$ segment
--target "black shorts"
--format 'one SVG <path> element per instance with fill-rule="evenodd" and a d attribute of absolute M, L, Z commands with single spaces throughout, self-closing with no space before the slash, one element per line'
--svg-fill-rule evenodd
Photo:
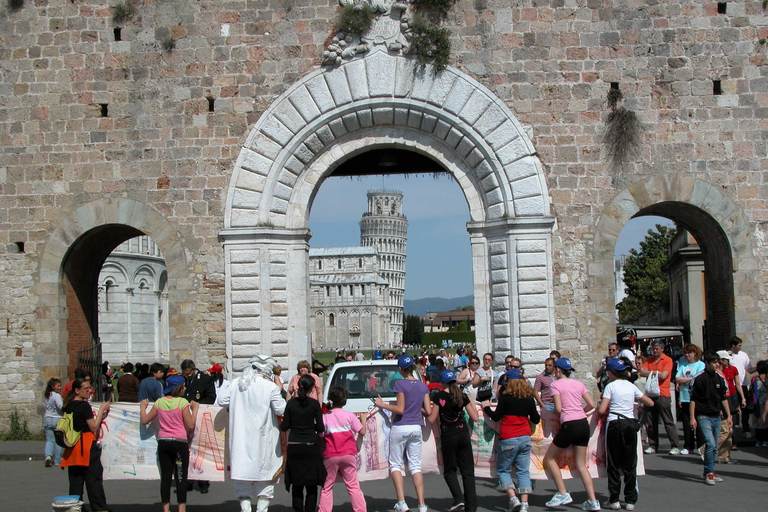
<path fill-rule="evenodd" d="M 590 429 L 588 420 L 586 418 L 562 423 L 560 429 L 551 443 L 560 448 L 564 449 L 570 446 L 588 446 L 590 435 Z"/>

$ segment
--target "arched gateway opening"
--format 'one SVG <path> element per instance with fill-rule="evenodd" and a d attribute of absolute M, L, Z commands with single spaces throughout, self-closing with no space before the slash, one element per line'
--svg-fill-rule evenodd
<path fill-rule="evenodd" d="M 438 75 L 418 70 L 414 61 L 376 49 L 367 56 L 351 60 L 332 70 L 318 70 L 301 79 L 272 104 L 252 129 L 240 153 L 228 189 L 224 229 L 220 234 L 225 247 L 227 352 L 234 370 L 240 369 L 253 354 L 261 352 L 288 359 L 290 368 L 310 354 L 309 326 L 308 221 L 312 201 L 322 181 L 351 158 L 373 151 L 398 150 L 426 157 L 454 176 L 467 200 L 471 220 L 468 224 L 472 248 L 478 350 L 521 355 L 526 362 L 542 361 L 554 345 L 554 332 L 550 238 L 554 223 L 541 164 L 527 135 L 503 102 L 471 78 L 451 68 Z"/>
<path fill-rule="evenodd" d="M 127 198 L 115 198 L 95 201 L 81 206 L 62 220 L 54 230 L 45 247 L 41 262 L 38 289 L 41 304 L 37 311 L 39 338 L 47 342 L 41 370 L 42 377 L 70 375 L 78 363 L 78 353 L 89 349 L 98 337 L 98 278 L 104 262 L 113 249 L 128 239 L 145 234 L 152 238 L 166 259 L 167 275 L 164 279 L 169 295 L 169 322 L 173 332 L 171 351 L 183 356 L 189 352 L 193 323 L 190 315 L 183 306 L 188 302 L 189 279 L 185 253 L 178 235 L 173 227 L 160 213 L 146 205 Z"/>
<path fill-rule="evenodd" d="M 669 175 L 650 178 L 639 182 L 618 194 L 608 206 L 598 222 L 591 268 L 590 295 L 596 302 L 594 323 L 598 339 L 607 340 L 615 338 L 615 321 L 613 317 L 613 290 L 606 295 L 606 284 L 613 278 L 611 266 L 606 264 L 613 259 L 613 251 L 619 232 L 629 219 L 647 215 L 655 215 L 669 218 L 693 235 L 701 249 L 705 273 L 704 277 L 706 320 L 702 339 L 704 348 L 716 350 L 726 347 L 728 338 L 735 334 L 751 338 L 753 332 L 747 308 L 743 308 L 741 318 L 736 315 L 736 304 L 746 305 L 755 300 L 747 278 L 753 259 L 747 223 L 734 203 L 717 187 L 694 177 Z"/>

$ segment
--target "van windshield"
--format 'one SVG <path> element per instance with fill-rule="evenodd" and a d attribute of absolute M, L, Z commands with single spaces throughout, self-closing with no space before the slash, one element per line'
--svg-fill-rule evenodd
<path fill-rule="evenodd" d="M 384 366 L 372 365 L 368 366 L 353 367 L 342 369 L 341 368 L 334 372 L 331 386 L 337 385 L 345 388 L 348 392 L 348 398 L 373 398 L 380 394 L 384 398 L 393 398 L 396 394 L 391 390 L 396 381 L 403 378 L 399 372 L 397 366 L 390 365 Z"/>

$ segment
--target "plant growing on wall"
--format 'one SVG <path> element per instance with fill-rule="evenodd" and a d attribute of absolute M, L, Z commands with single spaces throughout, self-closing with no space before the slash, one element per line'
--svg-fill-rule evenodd
<path fill-rule="evenodd" d="M 457 0 L 415 0 L 414 2 L 418 7 L 424 6 L 432 8 L 444 15 L 453 7 Z"/>
<path fill-rule="evenodd" d="M 423 16 L 416 14 L 409 23 L 410 35 L 410 44 L 407 52 L 416 56 L 422 69 L 430 62 L 433 64 L 434 75 L 444 71 L 447 66 L 451 48 L 450 37 L 450 31 L 432 24 L 426 20 Z"/>
<path fill-rule="evenodd" d="M 136 10 L 134 6 L 130 4 L 126 3 L 116 4 L 116 5 L 112 7 L 112 21 L 114 25 L 118 26 L 122 25 L 135 14 Z"/>
<path fill-rule="evenodd" d="M 343 7 L 336 21 L 336 27 L 338 31 L 351 33 L 356 35 L 361 36 L 369 29 L 373 21 L 374 12 L 371 6 L 367 4 L 359 4 L 355 5 L 347 5 Z"/>
<path fill-rule="evenodd" d="M 615 167 L 623 167 L 635 154 L 639 146 L 641 128 L 639 121 L 634 111 L 630 111 L 619 105 L 623 96 L 620 90 L 611 88 L 608 93 L 607 102 L 611 111 L 605 121 L 605 131 L 602 139 L 609 157 Z"/>

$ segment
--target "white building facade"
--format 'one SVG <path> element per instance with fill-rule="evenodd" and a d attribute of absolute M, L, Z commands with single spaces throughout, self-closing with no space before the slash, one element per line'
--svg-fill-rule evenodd
<path fill-rule="evenodd" d="M 164 259 L 155 243 L 148 236 L 140 236 L 123 242 L 109 255 L 100 272 L 98 294 L 99 336 L 102 346 L 102 359 L 113 364 L 129 361 L 135 363 L 169 362 L 169 340 L 167 271 Z"/>
<path fill-rule="evenodd" d="M 310 304 L 312 345 L 314 349 L 332 348 L 365 349 L 389 348 L 391 312 L 389 283 L 380 276 L 379 256 L 375 247 L 341 247 L 337 248 L 318 248 L 309 250 L 310 270 Z"/>

